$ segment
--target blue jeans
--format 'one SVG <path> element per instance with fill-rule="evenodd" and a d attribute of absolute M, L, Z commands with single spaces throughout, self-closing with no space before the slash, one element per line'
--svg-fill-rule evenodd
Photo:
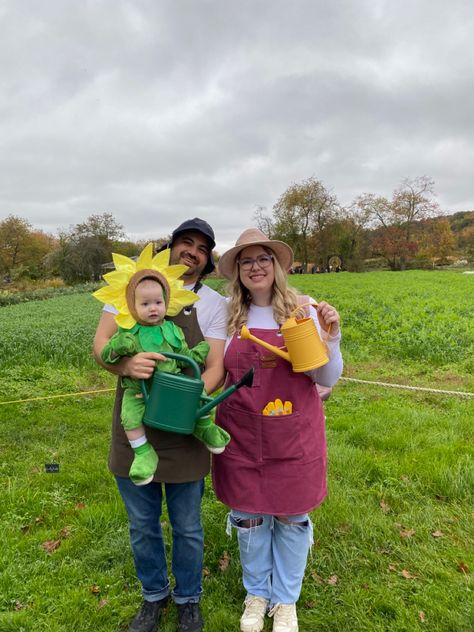
<path fill-rule="evenodd" d="M 133 553 L 137 575 L 141 582 L 144 599 L 148 601 L 159 601 L 170 594 L 170 584 L 168 576 L 165 547 L 160 520 L 162 512 L 163 486 L 164 487 L 169 518 L 172 530 L 173 547 L 172 552 L 172 570 L 175 580 L 175 586 L 172 592 L 173 599 L 178 604 L 199 601 L 202 590 L 203 546 L 203 533 L 200 514 L 204 484 L 203 480 L 186 483 L 153 483 L 143 486 L 136 486 L 127 478 L 116 476 L 117 485 L 128 513 L 131 545 Z"/>
<path fill-rule="evenodd" d="M 275 516 L 259 514 L 253 514 L 232 510 L 230 516 L 230 524 L 237 529 L 241 563 L 243 572 L 243 582 L 247 594 L 262 597 L 268 600 L 272 606 L 278 603 L 287 604 L 296 603 L 300 595 L 309 550 L 312 544 L 312 525 L 308 514 L 288 517 L 288 523 L 282 521 Z M 240 524 L 246 520 L 251 520 L 254 526 L 244 527 Z"/>

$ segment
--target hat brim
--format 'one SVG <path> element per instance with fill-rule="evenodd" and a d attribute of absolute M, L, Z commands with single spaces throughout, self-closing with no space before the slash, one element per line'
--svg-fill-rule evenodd
<path fill-rule="evenodd" d="M 284 271 L 287 273 L 292 266 L 294 258 L 292 249 L 284 242 L 277 240 L 261 240 L 236 246 L 225 252 L 220 258 L 218 264 L 218 271 L 220 275 L 228 279 L 232 279 L 233 270 L 235 265 L 235 261 L 239 253 L 246 248 L 253 246 L 261 246 L 270 249 L 276 257 Z"/>

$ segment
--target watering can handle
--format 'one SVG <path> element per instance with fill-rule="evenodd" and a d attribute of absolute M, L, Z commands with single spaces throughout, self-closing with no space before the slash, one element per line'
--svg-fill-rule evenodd
<path fill-rule="evenodd" d="M 292 315 L 296 312 L 302 308 L 307 306 L 311 306 L 317 309 L 318 303 L 312 302 L 307 302 L 299 305 L 293 310 L 289 314 Z M 330 324 L 327 331 L 327 339 L 329 339 L 330 335 L 331 328 L 331 324 Z"/>
<path fill-rule="evenodd" d="M 145 404 L 148 400 L 149 396 L 146 385 L 146 381 L 142 379 L 139 380 L 140 387 L 143 397 Z"/>
<path fill-rule="evenodd" d="M 294 309 L 290 312 L 290 316 L 291 316 L 296 312 L 297 312 L 302 308 L 308 306 L 312 306 L 316 308 L 318 305 L 318 303 L 312 302 L 306 302 L 301 304 L 300 304 Z"/>
<path fill-rule="evenodd" d="M 199 380 L 201 379 L 201 372 L 199 367 L 195 360 L 190 357 L 180 354 L 172 352 L 160 352 L 163 356 L 177 360 L 187 362 L 194 371 L 194 377 Z"/>
<path fill-rule="evenodd" d="M 160 352 L 162 356 L 180 361 L 186 362 L 190 365 L 194 372 L 195 379 L 200 380 L 201 378 L 201 373 L 198 365 L 195 360 L 187 356 L 180 354 L 172 352 Z M 141 379 L 140 382 L 140 386 L 145 402 L 148 400 L 149 394 L 147 390 L 146 384 L 145 380 Z"/>

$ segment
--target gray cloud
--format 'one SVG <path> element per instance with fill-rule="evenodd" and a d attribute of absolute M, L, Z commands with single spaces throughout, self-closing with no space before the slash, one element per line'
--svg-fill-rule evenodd
<path fill-rule="evenodd" d="M 473 5 L 469 0 L 400 2 L 385 0 L 340 1 L 306 0 L 290 3 L 279 0 L 244 0 L 238 3 L 185 0 L 154 1 L 108 0 L 72 3 L 61 0 L 10 0 L 1 4 L 0 81 L 0 220 L 11 213 L 28 218 L 34 226 L 53 233 L 98 212 L 111 211 L 132 238 L 165 235 L 185 217 L 200 215 L 214 224 L 221 252 L 252 219 L 257 206 L 271 207 L 288 185 L 311 176 L 319 178 L 346 204 L 363 191 L 390 195 L 403 178 L 426 174 L 434 178 L 442 211 L 449 212 L 474 208 L 472 180 L 473 148 Z"/>

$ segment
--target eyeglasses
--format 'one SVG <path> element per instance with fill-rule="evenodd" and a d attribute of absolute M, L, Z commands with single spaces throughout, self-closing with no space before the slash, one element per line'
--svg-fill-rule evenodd
<path fill-rule="evenodd" d="M 238 263 L 241 269 L 245 271 L 250 271 L 256 262 L 260 268 L 264 269 L 268 268 L 271 264 L 273 260 L 273 255 L 260 255 L 255 258 L 244 258 L 239 260 Z"/>

